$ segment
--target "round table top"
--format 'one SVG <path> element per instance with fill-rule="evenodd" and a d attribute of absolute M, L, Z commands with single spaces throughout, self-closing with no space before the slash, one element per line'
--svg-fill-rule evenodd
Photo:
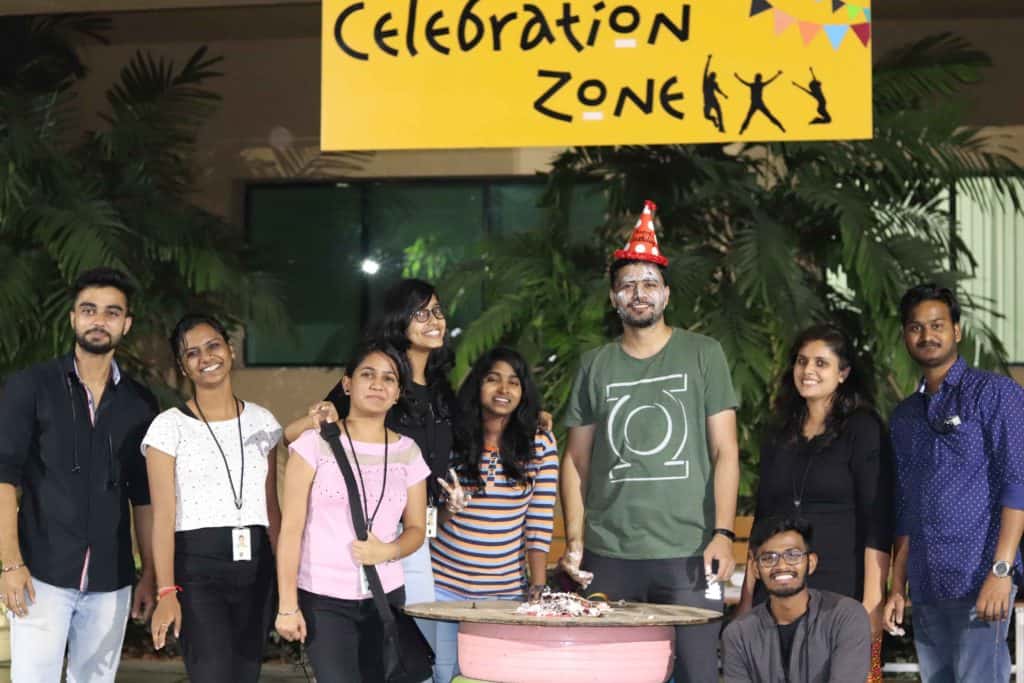
<path fill-rule="evenodd" d="M 721 612 L 686 606 L 625 602 L 611 602 L 612 612 L 599 617 L 540 617 L 515 613 L 521 602 L 512 600 L 468 600 L 464 601 L 441 601 L 408 605 L 403 609 L 409 616 L 434 620 L 496 624 L 565 627 L 569 626 L 588 627 L 668 626 L 701 624 L 722 618 Z"/>

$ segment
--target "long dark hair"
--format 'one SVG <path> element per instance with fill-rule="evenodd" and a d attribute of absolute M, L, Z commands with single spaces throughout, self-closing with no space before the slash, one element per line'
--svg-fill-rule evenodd
<path fill-rule="evenodd" d="M 782 441 L 794 441 L 800 438 L 808 413 L 806 401 L 799 393 L 794 381 L 793 374 L 798 354 L 805 345 L 814 341 L 823 341 L 838 359 L 840 370 L 850 369 L 846 379 L 837 386 L 825 423 L 820 445 L 831 443 L 842 431 L 849 417 L 859 409 L 873 410 L 870 389 L 863 372 L 856 361 L 856 354 L 848 337 L 836 326 L 829 324 L 817 324 L 806 329 L 797 336 L 790 349 L 787 366 L 781 374 L 773 408 L 774 424 Z"/>
<path fill-rule="evenodd" d="M 405 355 L 411 345 L 406 334 L 415 312 L 426 306 L 432 297 L 436 295 L 436 287 L 420 279 L 402 279 L 384 293 L 380 310 L 368 325 L 364 336 L 368 339 L 385 340 Z M 454 357 L 450 344 L 450 337 L 446 326 L 444 342 L 440 348 L 432 350 L 428 357 L 425 374 L 435 413 L 450 418 L 450 409 L 455 397 L 448 380 L 448 373 L 452 366 Z"/>
<path fill-rule="evenodd" d="M 487 352 L 475 362 L 458 392 L 459 412 L 454 428 L 455 467 L 463 479 L 473 482 L 480 491 L 485 490 L 480 464 L 484 449 L 483 412 L 480 397 L 483 380 L 497 362 L 503 361 L 509 364 L 519 379 L 521 387 L 520 403 L 507 422 L 498 445 L 502 464 L 506 475 L 512 481 L 525 482 L 528 464 L 533 456 L 540 406 L 539 392 L 525 359 L 516 351 L 503 347 L 497 347 Z"/>

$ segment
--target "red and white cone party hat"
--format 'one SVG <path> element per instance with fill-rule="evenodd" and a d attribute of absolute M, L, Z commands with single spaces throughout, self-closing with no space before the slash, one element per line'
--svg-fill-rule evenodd
<path fill-rule="evenodd" d="M 654 217 L 657 207 L 651 200 L 646 200 L 644 208 L 632 234 L 625 247 L 614 252 L 614 260 L 637 260 L 650 262 L 662 266 L 668 266 L 668 259 L 661 254 L 654 228 Z"/>

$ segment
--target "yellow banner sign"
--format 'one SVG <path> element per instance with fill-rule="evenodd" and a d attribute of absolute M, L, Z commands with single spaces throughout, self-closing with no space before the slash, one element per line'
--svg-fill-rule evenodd
<path fill-rule="evenodd" d="M 523 1 L 501 0 L 323 0 L 322 147 L 326 150 L 355 150 L 686 143 L 746 140 L 814 140 L 870 138 L 872 131 L 871 96 L 871 8 L 864 4 L 832 0 L 694 0 L 685 3 L 648 0 Z"/>

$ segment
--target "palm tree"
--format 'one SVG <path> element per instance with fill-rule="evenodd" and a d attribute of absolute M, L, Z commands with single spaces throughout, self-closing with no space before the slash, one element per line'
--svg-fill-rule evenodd
<path fill-rule="evenodd" d="M 954 184 L 983 201 L 986 178 L 994 178 L 1000 197 L 1021 208 L 1021 169 L 994 148 L 981 130 L 963 125 L 957 96 L 964 85 L 979 80 L 989 58 L 949 34 L 926 39 L 881 58 L 874 72 L 874 139 L 850 142 L 573 148 L 558 156 L 549 178 L 548 203 L 552 209 L 553 223 L 522 243 L 490 243 L 482 261 L 451 272 L 445 290 L 458 304 L 460 292 L 483 286 L 487 304 L 479 319 L 464 331 L 457 353 L 457 375 L 486 347 L 500 341 L 518 346 L 539 369 L 548 407 L 562 409 L 580 353 L 604 341 L 611 325 L 604 272 L 611 249 L 621 245 L 646 197 L 658 202 L 662 245 L 671 257 L 669 323 L 718 338 L 731 361 L 734 382 L 741 397 L 740 425 L 745 477 L 742 492 L 748 495 L 757 469 L 757 437 L 768 412 L 775 376 L 783 366 L 786 347 L 798 331 L 817 320 L 830 319 L 844 326 L 873 370 L 879 407 L 885 413 L 912 388 L 916 374 L 900 343 L 898 300 L 908 285 L 930 279 L 954 286 L 973 271 L 971 254 L 949 229 L 947 193 Z M 607 220 L 591 247 L 567 245 L 565 221 L 574 186 L 596 177 L 602 184 L 608 204 Z M 974 325 L 966 345 L 980 345 L 985 365 L 998 365 L 1006 359 L 1001 343 L 987 327 Z M 967 299 L 967 310 L 980 308 L 983 303 Z"/>
<path fill-rule="evenodd" d="M 75 47 L 84 39 L 102 41 L 110 21 L 92 16 L 0 17 L 0 264 L 0 377 L 27 364 L 69 349 L 72 340 L 66 317 L 69 284 L 81 270 L 103 264 L 123 269 L 137 281 L 139 292 L 133 304 L 136 326 L 123 355 L 134 369 L 159 384 L 164 336 L 184 310 L 203 309 L 232 321 L 282 321 L 284 314 L 274 281 L 262 271 L 238 233 L 221 218 L 191 205 L 187 198 L 196 186 L 195 148 L 198 130 L 218 105 L 219 96 L 207 88 L 221 60 L 200 47 L 183 66 L 139 51 L 122 70 L 118 81 L 107 90 L 101 128 L 81 133 L 75 89 L 88 72 Z"/>

